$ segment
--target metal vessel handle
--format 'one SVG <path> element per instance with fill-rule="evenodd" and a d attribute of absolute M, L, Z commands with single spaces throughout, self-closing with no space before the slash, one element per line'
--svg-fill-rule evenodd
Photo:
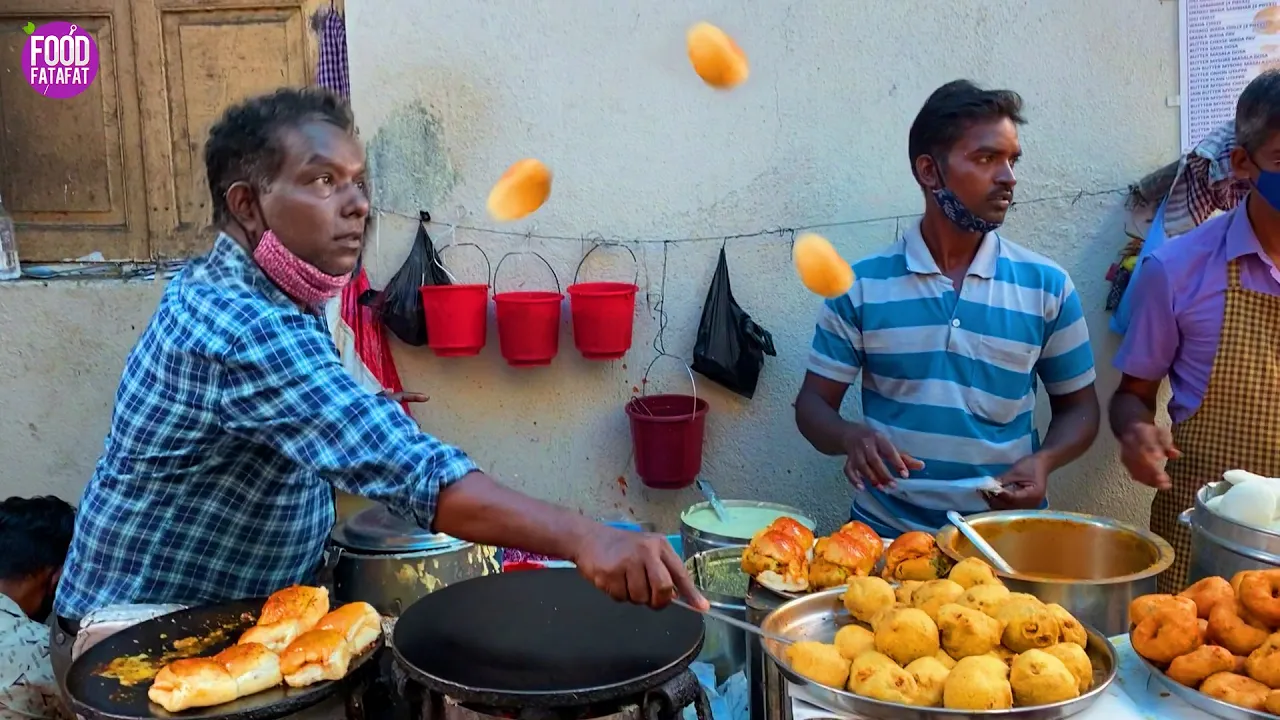
<path fill-rule="evenodd" d="M 1191 518 L 1195 508 L 1189 508 L 1180 513 L 1177 518 L 1178 523 L 1189 528 L 1192 526 L 1192 522 Z"/>

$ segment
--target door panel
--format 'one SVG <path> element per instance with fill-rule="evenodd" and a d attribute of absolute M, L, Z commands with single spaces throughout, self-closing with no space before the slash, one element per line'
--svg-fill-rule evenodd
<path fill-rule="evenodd" d="M 100 66 L 97 78 L 87 91 L 72 99 L 46 99 L 31 88 L 20 71 L 0 73 L 0 195 L 16 223 L 20 256 L 27 261 L 60 261 L 99 251 L 108 259 L 126 259 L 146 255 L 148 225 L 143 197 L 144 176 L 138 149 L 142 143 L 133 58 L 128 0 L 81 2 L 59 0 L 53 9 L 63 8 L 55 17 L 43 17 L 50 9 L 46 4 L 34 21 L 67 20 L 93 33 L 99 49 Z M 0 11 L 0 67 L 19 68 L 26 38 L 20 27 L 34 15 L 7 8 Z"/>

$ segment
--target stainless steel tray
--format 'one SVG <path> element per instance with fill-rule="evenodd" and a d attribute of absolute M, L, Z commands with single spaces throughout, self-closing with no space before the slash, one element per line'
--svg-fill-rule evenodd
<path fill-rule="evenodd" d="M 1134 654 L 1140 659 L 1155 681 L 1176 697 L 1201 711 L 1226 720 L 1275 720 L 1276 716 L 1265 712 L 1255 711 L 1225 703 L 1200 692 L 1196 689 L 1179 684 L 1166 676 L 1162 670 L 1135 652 Z"/>
<path fill-rule="evenodd" d="M 1115 678 L 1118 664 L 1115 649 L 1107 639 L 1091 628 L 1085 627 L 1089 639 L 1086 651 L 1092 661 L 1094 670 L 1094 686 L 1079 698 L 1051 705 L 988 711 L 969 711 L 915 707 L 879 701 L 817 684 L 792 671 L 786 661 L 784 647 L 776 641 L 761 639 L 763 648 L 787 680 L 803 687 L 826 708 L 886 720 L 1057 720 L 1070 717 L 1087 709 L 1104 693 Z M 785 603 L 769 615 L 762 624 L 762 629 L 790 639 L 831 642 L 840 626 L 856 623 L 841 602 L 842 588 L 817 593 Z"/>

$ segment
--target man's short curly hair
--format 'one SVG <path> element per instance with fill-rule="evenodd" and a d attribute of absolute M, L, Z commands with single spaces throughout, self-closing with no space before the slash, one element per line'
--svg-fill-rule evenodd
<path fill-rule="evenodd" d="M 214 221 L 219 224 L 230 218 L 225 196 L 230 187 L 237 182 L 247 181 L 260 188 L 268 187 L 280 171 L 284 155 L 280 143 L 281 131 L 316 121 L 328 122 L 347 132 L 354 132 L 354 120 L 348 102 L 326 89 L 309 87 L 305 88 L 283 88 L 272 93 L 251 98 L 228 109 L 210 130 L 204 153 L 208 184 L 211 194 Z"/>

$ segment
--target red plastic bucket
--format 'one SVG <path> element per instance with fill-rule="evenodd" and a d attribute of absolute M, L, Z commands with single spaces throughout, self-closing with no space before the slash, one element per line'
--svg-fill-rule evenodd
<path fill-rule="evenodd" d="M 661 489 L 681 489 L 693 484 L 701 469 L 706 416 L 709 406 L 705 400 L 688 395 L 665 394 L 648 396 L 633 397 L 626 406 L 633 443 L 636 472 L 646 486 Z"/>
<path fill-rule="evenodd" d="M 547 267 L 556 285 L 556 292 L 536 291 L 501 292 L 494 295 L 501 353 L 510 365 L 518 367 L 548 365 L 558 352 L 562 295 L 556 273 L 548 261 L 537 252 L 520 251 L 508 253 L 500 259 L 493 273 L 495 291 L 502 264 L 509 258 L 516 255 L 529 255 L 537 258 Z"/>
<path fill-rule="evenodd" d="M 461 285 L 427 285 L 420 288 L 427 331 L 427 344 L 437 356 L 444 357 L 476 356 L 486 344 L 488 286 L 481 284 Z"/>
<path fill-rule="evenodd" d="M 510 365 L 518 367 L 548 365 L 558 352 L 562 294 L 558 292 L 507 292 L 494 295 L 501 353 Z"/>
<path fill-rule="evenodd" d="M 566 289 L 569 295 L 575 346 L 585 358 L 593 360 L 614 360 L 623 358 L 632 345 L 635 300 L 639 287 L 634 284 L 611 282 L 590 282 L 571 285 Z"/>

